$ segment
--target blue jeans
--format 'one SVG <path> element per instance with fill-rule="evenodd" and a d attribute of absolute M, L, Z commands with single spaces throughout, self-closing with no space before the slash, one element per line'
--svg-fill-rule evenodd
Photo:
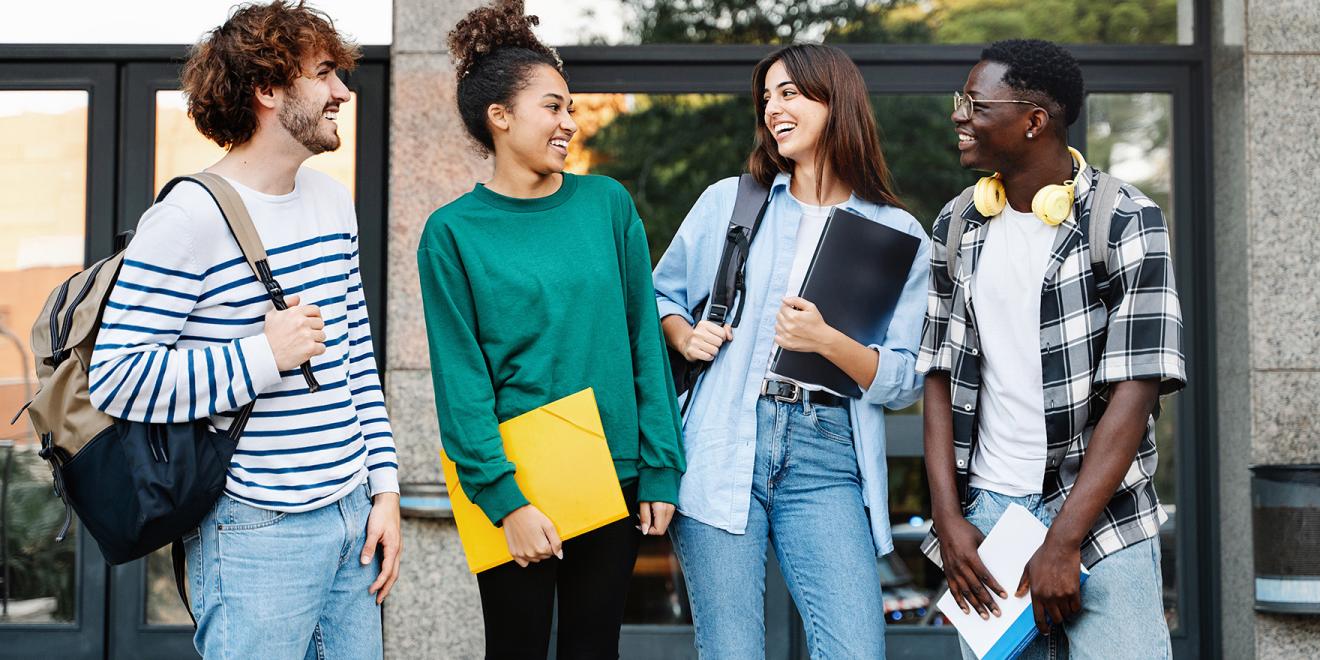
<path fill-rule="evenodd" d="M 1082 611 L 1063 625 L 1061 632 L 1057 625 L 1050 636 L 1038 636 L 1019 657 L 1024 660 L 1140 658 L 1144 660 L 1172 658 L 1171 642 L 1163 607 L 1159 544 L 1155 538 L 1135 544 L 1106 557 L 1090 569 L 1090 575 L 1082 588 Z M 1054 515 L 1043 506 L 1041 495 L 1013 497 L 971 487 L 966 518 L 977 528 L 987 534 L 1010 504 L 1020 504 L 1048 526 Z M 961 640 L 963 658 L 975 660 L 975 656 Z M 1002 584 L 1011 592 L 1017 585 Z"/>
<path fill-rule="evenodd" d="M 302 513 L 285 513 L 251 507 L 223 495 L 186 544 L 192 610 L 198 624 L 193 643 L 206 660 L 243 660 L 258 658 L 277 660 L 382 658 L 381 610 L 367 590 L 380 572 L 380 551 L 368 566 L 360 562 L 371 501 L 365 484 L 333 504 Z"/>
<path fill-rule="evenodd" d="M 772 543 L 788 588 L 804 623 L 811 658 L 883 658 L 885 650 L 882 595 L 872 537 L 864 505 L 847 409 L 784 403 L 763 396 L 757 406 L 757 447 L 748 523 L 744 534 L 734 534 L 680 514 L 673 523 L 675 545 L 686 579 L 700 658 L 764 660 L 764 602 L 767 543 Z"/>

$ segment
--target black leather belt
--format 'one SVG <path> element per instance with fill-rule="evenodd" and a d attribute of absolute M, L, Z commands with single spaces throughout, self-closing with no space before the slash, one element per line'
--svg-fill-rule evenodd
<path fill-rule="evenodd" d="M 823 391 L 814 391 L 806 390 L 795 383 L 768 379 L 763 381 L 760 392 L 762 396 L 771 396 L 777 401 L 787 403 L 799 403 L 805 398 L 812 406 L 841 407 L 846 407 L 849 399 Z"/>

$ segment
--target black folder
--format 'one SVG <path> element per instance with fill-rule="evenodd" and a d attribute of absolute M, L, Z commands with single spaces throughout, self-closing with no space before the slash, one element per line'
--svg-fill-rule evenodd
<path fill-rule="evenodd" d="M 860 342 L 892 317 L 920 243 L 919 238 L 837 207 L 828 216 L 799 295 L 816 305 L 827 323 L 844 334 Z M 790 351 L 776 347 L 770 371 L 799 382 L 823 386 L 837 393 L 854 398 L 861 397 L 862 390 L 847 374 L 819 354 Z"/>

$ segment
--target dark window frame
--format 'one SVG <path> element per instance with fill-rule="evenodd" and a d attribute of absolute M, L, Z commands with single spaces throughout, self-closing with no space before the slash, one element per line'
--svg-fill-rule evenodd
<path fill-rule="evenodd" d="M 114 106 L 116 99 L 115 68 L 106 65 L 57 62 L 5 63 L 0 69 L 0 91 L 82 90 L 88 92 L 87 121 L 85 259 L 89 264 L 109 254 L 114 188 L 113 170 L 99 169 L 92 165 L 112 156 L 116 145 L 114 133 Z M 0 624 L 0 655 L 16 657 L 61 656 L 90 658 L 103 656 L 106 615 L 103 603 L 107 592 L 107 571 L 93 540 L 77 526 L 67 543 L 76 543 L 74 589 L 76 603 L 74 621 L 70 623 L 36 624 Z"/>
<path fill-rule="evenodd" d="M 0 90 L 89 90 L 86 258 L 88 264 L 110 254 L 116 234 L 133 228 L 152 200 L 154 176 L 155 91 L 178 88 L 177 72 L 187 54 L 187 45 L 16 45 L 0 44 Z M 145 560 L 114 567 L 107 566 L 89 535 L 79 534 L 76 584 L 78 611 L 75 623 L 42 625 L 0 624 L 0 658 L 51 656 L 92 659 L 109 657 L 164 658 L 194 657 L 191 626 L 145 624 Z M 355 170 L 355 204 L 359 222 L 361 272 L 375 346 L 377 366 L 383 373 L 385 358 L 388 163 L 389 47 L 366 46 L 357 70 L 344 77 L 348 87 L 358 94 L 357 159 Z"/>

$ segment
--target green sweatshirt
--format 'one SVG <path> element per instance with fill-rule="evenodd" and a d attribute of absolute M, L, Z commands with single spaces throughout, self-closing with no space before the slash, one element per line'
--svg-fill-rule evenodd
<path fill-rule="evenodd" d="M 646 235 L 629 193 L 613 178 L 564 174 L 560 190 L 544 198 L 518 199 L 496 194 L 482 185 L 431 214 L 420 240 L 418 260 L 441 438 L 447 455 L 455 462 L 461 487 L 495 524 L 527 501 L 514 479 L 515 467 L 505 456 L 497 424 L 588 387 L 594 389 L 606 437 L 620 483 L 638 482 L 638 500 L 676 503 L 684 461 L 679 417 L 656 307 Z"/>

